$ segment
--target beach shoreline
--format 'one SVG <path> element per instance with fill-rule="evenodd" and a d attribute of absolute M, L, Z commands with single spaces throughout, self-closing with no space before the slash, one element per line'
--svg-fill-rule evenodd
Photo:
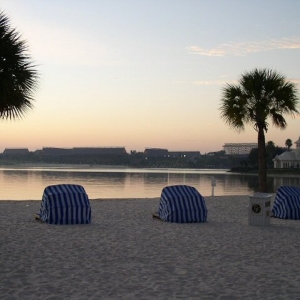
<path fill-rule="evenodd" d="M 33 215 L 40 209 L 41 200 L 0 201 L 0 234 L 1 238 L 0 265 L 0 299 L 176 299 L 298 299 L 300 294 L 300 275 L 298 266 L 300 243 L 300 222 L 296 220 L 283 220 L 271 218 L 269 226 L 248 226 L 249 196 L 204 197 L 208 210 L 208 221 L 204 223 L 179 224 L 163 222 L 152 218 L 151 213 L 157 211 L 160 198 L 138 199 L 91 199 L 92 215 L 92 223 L 88 225 L 50 225 L 34 220 Z"/>

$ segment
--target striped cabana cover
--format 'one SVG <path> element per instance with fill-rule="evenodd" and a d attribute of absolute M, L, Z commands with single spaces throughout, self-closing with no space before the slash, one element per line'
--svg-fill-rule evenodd
<path fill-rule="evenodd" d="M 300 219 L 300 188 L 296 187 L 286 186 L 281 186 L 277 191 L 276 193 L 275 200 L 273 205 L 272 212 L 273 217 L 275 217 L 283 219 Z"/>
<path fill-rule="evenodd" d="M 163 188 L 160 199 L 159 209 L 158 214 L 159 218 L 165 221 L 172 222 L 182 223 L 197 222 L 207 222 L 207 210 L 204 198 L 201 195 L 195 188 L 190 186 L 184 185 L 175 185 Z"/>
<path fill-rule="evenodd" d="M 91 209 L 89 200 L 84 188 L 80 185 L 66 184 L 61 184 L 59 185 L 54 185 L 46 187 L 43 194 L 40 211 L 37 215 L 41 220 L 50 224 L 89 224 L 91 221 Z"/>

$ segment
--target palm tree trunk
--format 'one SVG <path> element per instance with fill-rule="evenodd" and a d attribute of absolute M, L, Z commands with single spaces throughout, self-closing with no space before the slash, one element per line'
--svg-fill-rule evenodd
<path fill-rule="evenodd" d="M 267 182 L 266 163 L 266 157 L 265 138 L 264 130 L 263 128 L 259 128 L 258 131 L 258 166 L 259 184 L 258 191 L 261 192 L 267 192 Z"/>

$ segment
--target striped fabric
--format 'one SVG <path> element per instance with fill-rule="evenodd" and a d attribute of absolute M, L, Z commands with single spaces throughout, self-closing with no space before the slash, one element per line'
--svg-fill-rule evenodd
<path fill-rule="evenodd" d="M 165 221 L 172 222 L 182 223 L 197 222 L 207 222 L 207 210 L 204 198 L 201 195 L 195 188 L 190 186 L 184 185 L 175 185 L 163 188 L 160 199 L 159 209 L 158 214 L 160 218 Z"/>
<path fill-rule="evenodd" d="M 272 215 L 275 217 L 283 219 L 300 219 L 300 188 L 296 187 L 286 186 L 280 186 L 282 187 L 278 188 L 272 210 Z"/>
<path fill-rule="evenodd" d="M 83 187 L 79 185 L 65 184 L 58 185 L 54 185 L 46 187 L 44 191 L 40 211 L 38 214 L 41 220 L 50 224 L 89 224 L 91 221 L 91 209 L 89 200 L 87 195 Z"/>

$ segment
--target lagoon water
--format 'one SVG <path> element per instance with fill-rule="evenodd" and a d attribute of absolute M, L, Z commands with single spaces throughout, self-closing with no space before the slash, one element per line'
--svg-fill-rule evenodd
<path fill-rule="evenodd" d="M 47 185 L 60 184 L 78 184 L 84 187 L 90 199 L 125 198 L 152 198 L 159 197 L 163 187 L 170 185 L 181 184 L 185 184 L 193 186 L 204 196 L 211 196 L 213 192 L 214 196 L 235 195 L 246 195 L 251 194 L 257 191 L 257 175 L 245 175 L 230 173 L 226 170 L 204 169 L 144 169 L 122 168 L 97 167 L 85 166 L 61 166 L 51 167 L 47 166 L 39 167 L 33 166 L 29 167 L 20 166 L 16 167 L 4 167 L 0 168 L 0 183 L 1 187 L 0 200 L 41 200 L 44 189 Z M 268 177 L 268 192 L 275 192 L 280 185 L 300 186 L 300 179 L 297 177 L 286 177 Z M 216 181 L 216 185 L 213 191 L 211 185 L 213 177 Z"/>

